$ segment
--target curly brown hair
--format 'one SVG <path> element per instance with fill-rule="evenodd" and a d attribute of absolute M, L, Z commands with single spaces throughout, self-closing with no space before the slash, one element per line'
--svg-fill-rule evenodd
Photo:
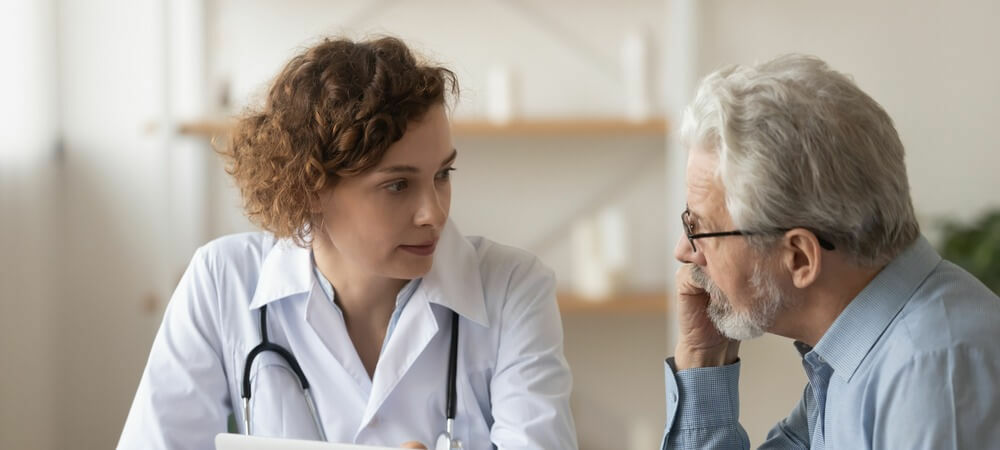
<path fill-rule="evenodd" d="M 357 175 L 377 165 L 390 145 L 401 139 L 408 124 L 420 118 L 433 106 L 444 103 L 447 92 L 457 97 L 458 87 L 454 73 L 448 69 L 419 61 L 401 40 L 389 36 L 358 43 L 347 39 L 326 39 L 291 59 L 274 81 L 262 107 L 246 111 L 239 117 L 228 146 L 220 151 L 241 193 L 246 214 L 253 223 L 281 238 L 292 238 L 298 245 L 307 246 L 310 232 L 320 221 L 312 208 L 320 192 L 334 185 L 341 177 Z"/>

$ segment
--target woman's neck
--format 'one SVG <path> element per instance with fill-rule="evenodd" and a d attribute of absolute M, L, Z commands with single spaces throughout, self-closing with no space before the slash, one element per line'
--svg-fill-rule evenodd
<path fill-rule="evenodd" d="M 322 242 L 319 238 L 313 242 L 313 256 L 319 272 L 333 285 L 335 302 L 340 307 L 348 334 L 369 377 L 373 378 L 394 309 L 399 291 L 405 286 L 407 280 L 394 279 L 377 275 L 362 269 L 348 260 L 324 237 Z"/>
<path fill-rule="evenodd" d="M 312 245 L 315 262 L 319 271 L 333 286 L 335 301 L 342 310 L 349 322 L 360 320 L 388 323 L 388 319 L 394 309 L 397 295 L 409 280 L 387 278 L 360 269 L 345 258 L 328 240 L 324 242 L 317 239 Z"/>

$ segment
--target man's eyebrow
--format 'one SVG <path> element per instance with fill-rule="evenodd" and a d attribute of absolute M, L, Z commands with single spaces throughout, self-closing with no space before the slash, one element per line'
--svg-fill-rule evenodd
<path fill-rule="evenodd" d="M 407 165 L 396 165 L 382 168 L 377 170 L 378 173 L 419 173 L 420 171 L 418 167 Z M 442 162 L 441 166 L 447 165 L 454 161 L 457 157 L 457 149 L 452 149 L 451 154 Z"/>
<path fill-rule="evenodd" d="M 700 217 L 700 215 L 688 205 L 686 203 L 685 208 L 688 213 L 689 217 L 693 218 L 691 219 L 696 219 Z"/>
<path fill-rule="evenodd" d="M 709 227 L 713 224 L 704 216 L 699 214 L 693 210 L 691 210 L 690 206 L 687 206 L 687 211 L 688 209 L 690 219 L 692 224 L 698 225 L 702 227 L 709 226 Z"/>

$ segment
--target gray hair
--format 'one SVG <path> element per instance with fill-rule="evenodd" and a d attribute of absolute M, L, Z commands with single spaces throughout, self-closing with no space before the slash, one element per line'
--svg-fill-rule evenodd
<path fill-rule="evenodd" d="M 750 243 L 759 250 L 775 242 L 778 231 L 796 227 L 809 229 L 847 253 L 857 265 L 872 267 L 886 264 L 920 235 L 910 196 L 902 144 L 889 116 L 877 102 L 860 90 L 848 76 L 833 70 L 819 58 L 789 54 L 754 66 L 732 66 L 708 75 L 702 82 L 694 100 L 685 111 L 680 136 L 685 147 L 702 149 L 718 155 L 717 175 L 725 189 L 725 203 L 737 228 L 760 233 L 767 237 L 751 237 Z"/>

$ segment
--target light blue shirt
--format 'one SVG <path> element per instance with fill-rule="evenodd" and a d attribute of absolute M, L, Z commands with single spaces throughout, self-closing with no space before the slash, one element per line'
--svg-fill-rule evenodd
<path fill-rule="evenodd" d="M 1000 445 L 1000 298 L 962 269 L 942 259 L 922 236 L 895 259 L 849 304 L 813 349 L 796 342 L 808 380 L 802 398 L 791 414 L 771 429 L 761 449 L 826 449 L 898 448 L 915 449 L 985 448 Z M 738 392 L 739 363 L 717 368 L 702 368 L 676 372 L 669 358 L 666 372 L 667 418 L 663 449 L 749 448 L 748 436 L 738 422 L 739 409 Z"/>

